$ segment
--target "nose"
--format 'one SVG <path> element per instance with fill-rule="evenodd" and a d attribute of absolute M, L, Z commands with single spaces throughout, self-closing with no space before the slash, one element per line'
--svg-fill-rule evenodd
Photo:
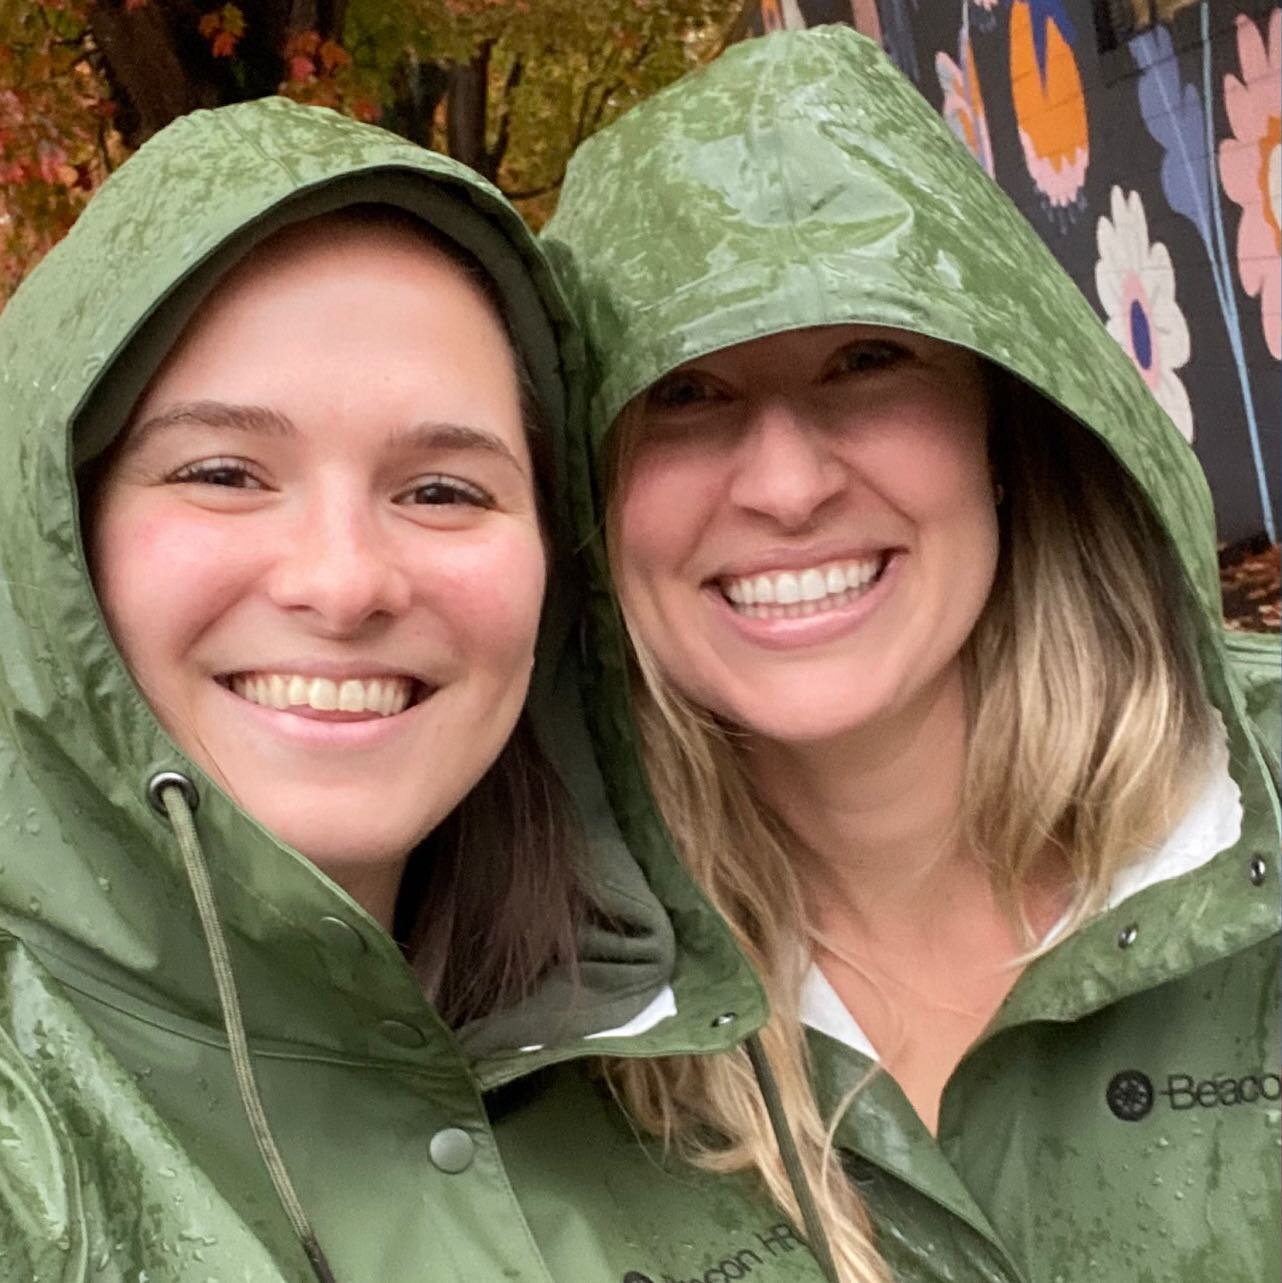
<path fill-rule="evenodd" d="M 287 541 L 271 573 L 268 593 L 279 608 L 310 615 L 317 630 L 329 636 L 351 636 L 377 617 L 393 617 L 407 609 L 411 595 L 408 572 L 397 554 L 393 532 L 385 529 L 372 505 L 356 496 L 341 496 L 330 493 L 313 497 L 286 533 Z"/>
<path fill-rule="evenodd" d="M 740 507 L 766 516 L 782 527 L 790 530 L 805 529 L 824 504 L 846 485 L 846 468 L 821 425 L 810 423 L 798 409 L 783 399 L 776 399 L 756 407 L 749 429 L 737 446 L 738 457 L 731 484 L 730 499 Z"/>

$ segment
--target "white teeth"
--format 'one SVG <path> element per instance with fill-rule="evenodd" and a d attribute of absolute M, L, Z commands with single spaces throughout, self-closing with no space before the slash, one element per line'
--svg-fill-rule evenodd
<path fill-rule="evenodd" d="M 801 594 L 799 582 L 796 576 L 787 571 L 775 577 L 775 600 L 777 604 L 786 605 L 797 603 L 801 598 Z"/>
<path fill-rule="evenodd" d="M 786 571 L 770 575 L 729 578 L 721 581 L 721 592 L 739 613 L 755 618 L 793 618 L 819 613 L 847 603 L 860 595 L 877 579 L 886 560 L 883 556 L 860 561 L 812 567 L 794 572 Z"/>
<path fill-rule="evenodd" d="M 326 678 L 313 678 L 308 689 L 308 702 L 309 706 L 319 711 L 336 711 L 338 707 L 338 684 L 331 680 Z"/>
<path fill-rule="evenodd" d="M 229 683 L 235 693 L 250 702 L 284 711 L 292 707 L 309 707 L 318 711 L 371 712 L 383 717 L 391 716 L 404 710 L 410 702 L 412 682 L 407 678 L 344 679 L 341 683 L 328 678 L 276 673 L 268 674 L 252 673 L 233 676 Z"/>
<path fill-rule="evenodd" d="M 826 577 L 823 573 L 817 570 L 812 569 L 804 572 L 800 579 L 801 596 L 803 601 L 810 602 L 817 601 L 827 595 Z"/>
<path fill-rule="evenodd" d="M 278 710 L 283 710 L 289 707 L 288 683 L 284 677 L 278 674 L 273 674 L 269 680 L 270 703 L 272 707 Z"/>

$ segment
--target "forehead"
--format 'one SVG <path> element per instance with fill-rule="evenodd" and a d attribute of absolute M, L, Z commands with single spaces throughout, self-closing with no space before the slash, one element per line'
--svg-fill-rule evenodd
<path fill-rule="evenodd" d="M 389 211 L 384 215 L 335 214 L 315 218 L 287 227 L 252 249 L 216 286 L 201 304 L 179 343 L 226 312 L 266 307 L 276 295 L 305 293 L 358 285 L 361 281 L 386 282 L 407 279 L 434 294 L 444 306 L 470 306 L 475 312 L 488 312 L 496 324 L 502 323 L 479 274 L 464 266 L 459 255 L 450 251 L 422 225 Z"/>
<path fill-rule="evenodd" d="M 321 217 L 288 228 L 256 247 L 229 272 L 201 303 L 167 355 L 137 409 L 153 403 L 159 392 L 226 379 L 266 388 L 277 387 L 290 368 L 327 362 L 328 381 L 372 391 L 390 367 L 420 365 L 421 382 L 450 375 L 466 379 L 485 369 L 504 391 L 515 379 L 515 361 L 502 318 L 479 276 L 408 219 L 357 219 L 340 216 Z"/>

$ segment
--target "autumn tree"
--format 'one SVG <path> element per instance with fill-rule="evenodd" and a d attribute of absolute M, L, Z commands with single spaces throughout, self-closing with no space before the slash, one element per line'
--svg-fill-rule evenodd
<path fill-rule="evenodd" d="M 4 0 L 0 5 L 0 300 L 70 224 L 97 184 L 148 136 L 187 111 L 279 92 L 368 119 L 459 158 L 499 184 L 537 224 L 547 214 L 575 145 L 630 105 L 705 60 L 745 29 L 756 0 L 235 0 Z"/>

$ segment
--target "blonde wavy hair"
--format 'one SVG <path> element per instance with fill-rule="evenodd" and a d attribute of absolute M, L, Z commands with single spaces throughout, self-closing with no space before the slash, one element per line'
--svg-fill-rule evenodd
<path fill-rule="evenodd" d="M 1001 546 L 994 588 L 962 652 L 969 730 L 961 830 L 975 851 L 988 853 L 995 892 L 1035 956 L 1040 951 L 1024 911 L 1025 893 L 1048 857 L 1064 862 L 1074 886 L 1066 927 L 1071 931 L 1103 905 L 1117 871 L 1167 833 L 1203 771 L 1215 717 L 1202 685 L 1182 575 L 1142 493 L 1096 438 L 1015 378 L 992 369 L 990 456 L 1007 495 L 999 510 Z M 733 732 L 682 697 L 659 672 L 641 640 L 632 634 L 634 707 L 653 796 L 685 863 L 764 982 L 773 1012 L 761 1036 L 842 1283 L 890 1283 L 868 1213 L 834 1150 L 833 1135 L 853 1092 L 825 1119 L 814 1097 L 799 999 L 813 931 L 798 871 L 797 842 L 752 788 Z M 696 1166 L 719 1173 L 755 1169 L 777 1205 L 800 1228 L 800 1212 L 746 1053 L 606 1063 L 606 1075 L 632 1117 Z M 625 408 L 615 426 L 605 468 L 607 531 L 644 411 L 640 398 Z"/>

